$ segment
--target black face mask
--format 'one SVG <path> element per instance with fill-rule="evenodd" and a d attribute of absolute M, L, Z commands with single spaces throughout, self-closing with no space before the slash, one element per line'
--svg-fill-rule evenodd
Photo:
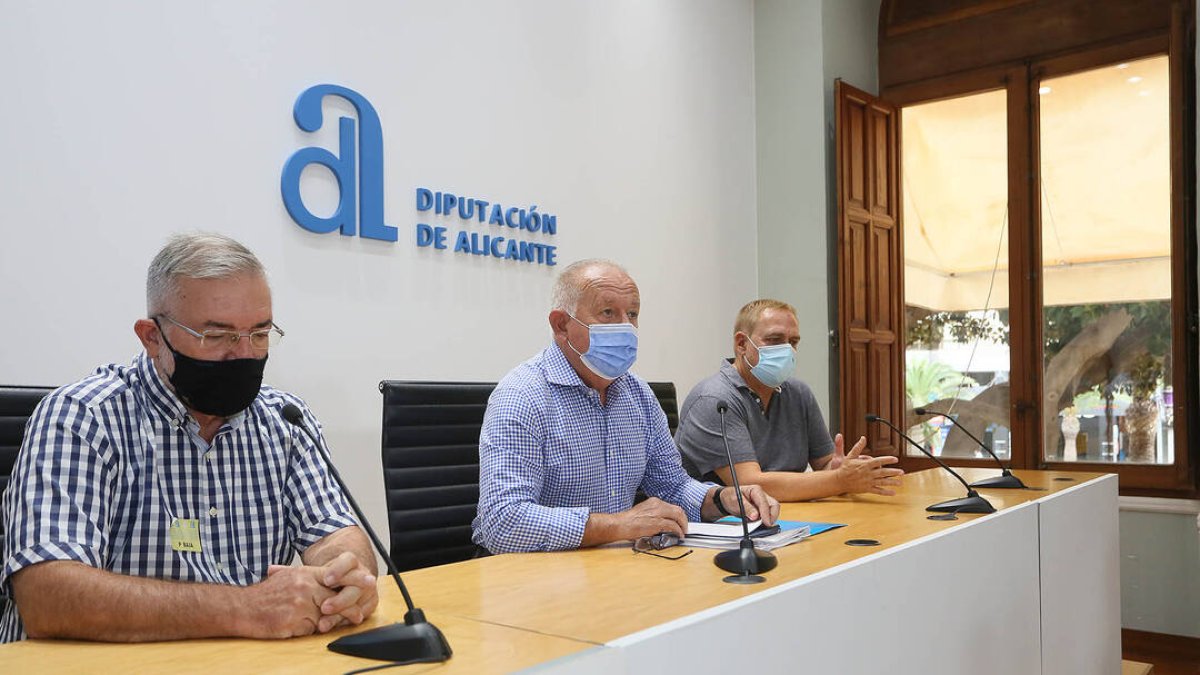
<path fill-rule="evenodd" d="M 190 408 L 204 414 L 222 417 L 228 417 L 244 410 L 254 401 L 261 387 L 263 373 L 267 357 L 259 359 L 250 358 L 214 361 L 197 359 L 184 355 L 174 349 L 159 326 L 164 343 L 174 356 L 174 372 L 168 377 L 179 399 Z"/>

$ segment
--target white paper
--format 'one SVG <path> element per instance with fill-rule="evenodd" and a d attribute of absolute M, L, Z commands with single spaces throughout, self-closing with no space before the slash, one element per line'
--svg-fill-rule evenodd
<path fill-rule="evenodd" d="M 703 522 L 688 522 L 687 536 L 727 537 L 738 539 L 742 537 L 743 531 L 741 523 Z M 752 532 L 761 525 L 761 520 L 747 522 L 748 531 Z"/>

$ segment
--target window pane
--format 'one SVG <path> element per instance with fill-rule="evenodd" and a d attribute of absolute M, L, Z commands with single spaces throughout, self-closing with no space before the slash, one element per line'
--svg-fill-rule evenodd
<path fill-rule="evenodd" d="M 904 108 L 902 115 L 902 138 L 906 328 L 906 380 L 909 435 L 938 455 L 957 457 L 985 457 L 978 445 L 939 415 L 916 417 L 912 409 L 922 406 L 948 414 L 1006 459 L 1010 453 L 1009 407 L 1007 155 L 1006 92 L 999 90 Z M 910 446 L 909 455 L 920 454 Z"/>
<path fill-rule="evenodd" d="M 1044 315 L 1044 449 L 1048 460 L 1157 463 L 1173 463 L 1174 452 L 1171 428 L 1171 295 L 1169 97 L 1166 55 L 1045 80 L 1040 87 L 1041 210 Z"/>

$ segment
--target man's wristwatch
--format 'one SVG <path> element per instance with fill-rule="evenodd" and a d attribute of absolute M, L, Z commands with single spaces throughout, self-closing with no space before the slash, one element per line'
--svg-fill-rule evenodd
<path fill-rule="evenodd" d="M 712 500 L 713 504 L 722 516 L 731 516 L 734 515 L 725 508 L 721 500 L 721 493 L 729 486 L 721 486 L 713 494 Z"/>

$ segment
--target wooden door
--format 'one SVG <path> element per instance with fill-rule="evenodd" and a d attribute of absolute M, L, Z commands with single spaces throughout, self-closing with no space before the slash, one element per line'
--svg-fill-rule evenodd
<path fill-rule="evenodd" d="M 835 84 L 836 112 L 838 306 L 838 335 L 840 374 L 840 429 L 849 444 L 860 436 L 867 436 L 870 453 L 900 455 L 900 439 L 884 425 L 867 425 L 865 415 L 875 413 L 903 429 L 904 425 L 902 243 L 900 229 L 899 150 L 900 146 L 898 108 L 839 80 Z"/>

